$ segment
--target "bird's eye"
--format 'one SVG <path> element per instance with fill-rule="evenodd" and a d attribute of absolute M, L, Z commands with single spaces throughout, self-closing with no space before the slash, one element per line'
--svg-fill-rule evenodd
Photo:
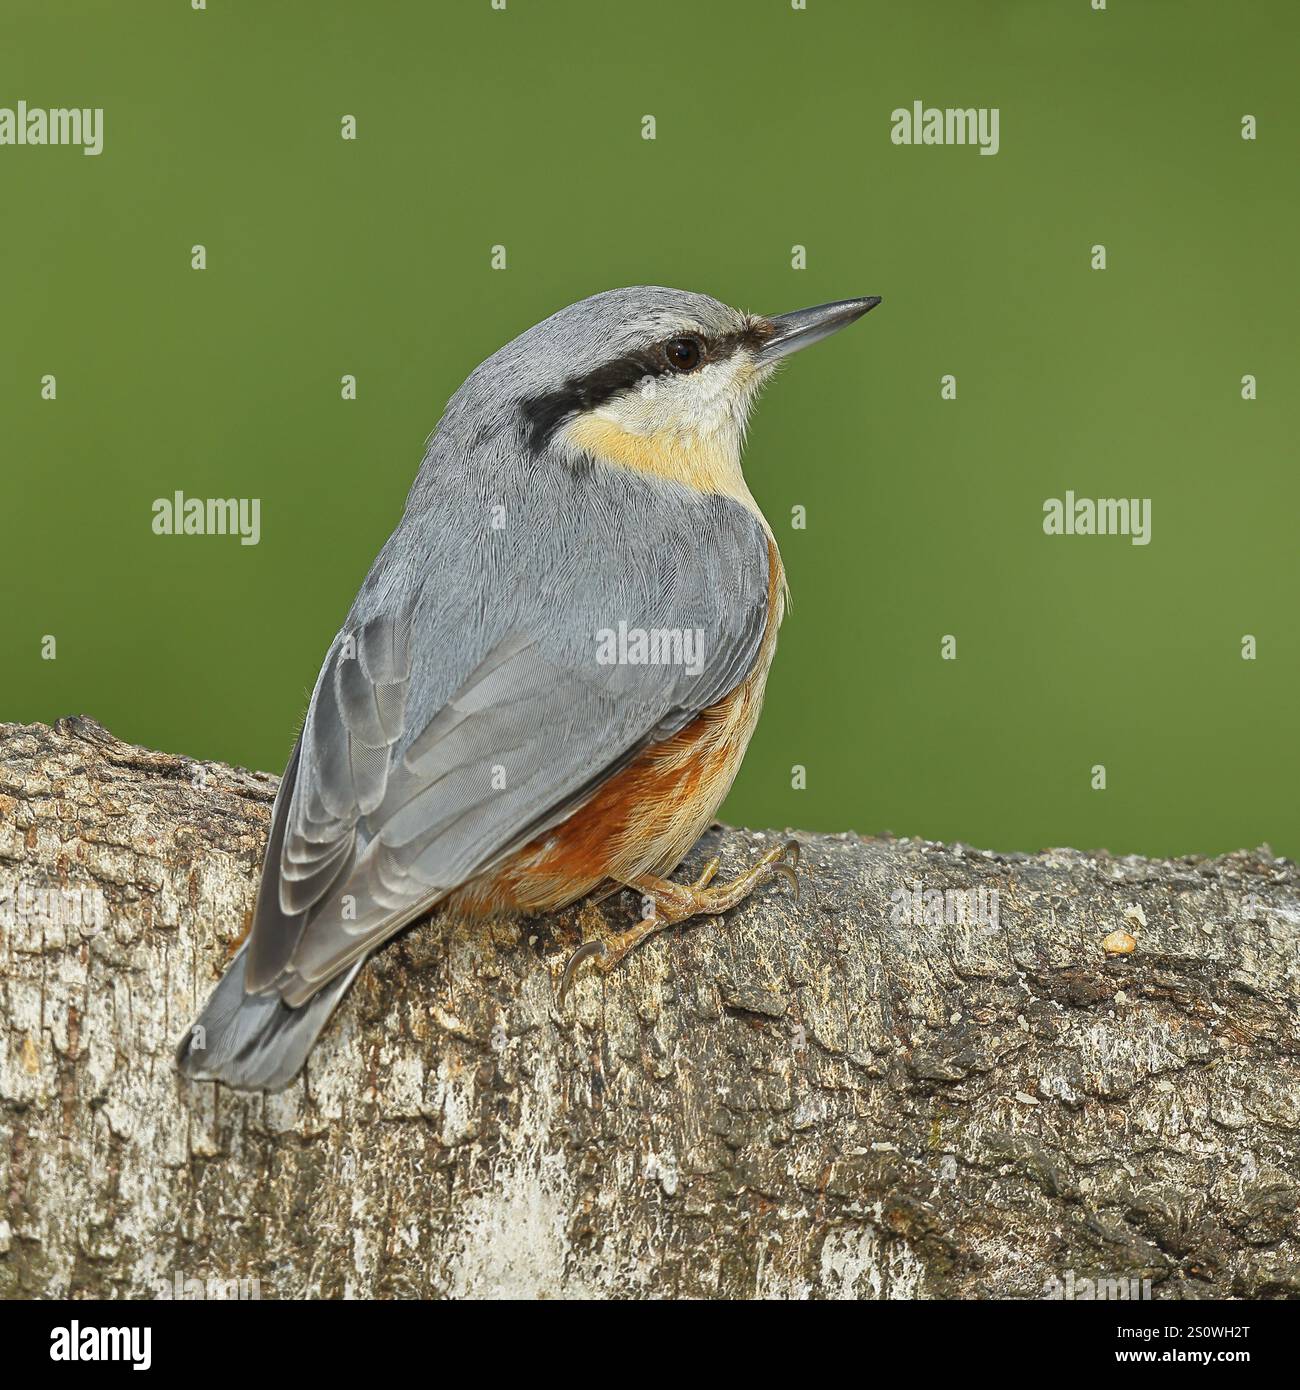
<path fill-rule="evenodd" d="M 665 355 L 671 368 L 675 371 L 682 373 L 692 372 L 700 366 L 703 354 L 702 344 L 699 339 L 689 336 L 681 336 L 668 341 L 664 346 Z"/>

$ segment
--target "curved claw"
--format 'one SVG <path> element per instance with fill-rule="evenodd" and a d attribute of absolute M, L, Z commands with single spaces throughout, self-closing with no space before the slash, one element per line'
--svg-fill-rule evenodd
<path fill-rule="evenodd" d="M 790 854 L 792 868 L 798 869 L 801 861 L 801 847 L 798 841 L 792 840 L 785 844 L 786 851 Z M 811 895 L 814 901 L 818 901 L 819 897 L 814 877 L 807 873 L 807 880 Z M 799 889 L 796 885 L 796 899 L 799 895 Z"/>
<path fill-rule="evenodd" d="M 598 940 L 592 940 L 583 943 L 573 952 L 565 966 L 556 994 L 556 1007 L 562 1009 L 569 990 L 573 982 L 577 970 L 584 962 L 595 957 L 603 957 L 606 953 L 606 947 Z"/>
<path fill-rule="evenodd" d="M 797 902 L 800 895 L 800 881 L 795 869 L 790 865 L 783 863 L 777 863 L 770 866 L 773 875 L 779 875 L 784 878 L 790 883 Z"/>

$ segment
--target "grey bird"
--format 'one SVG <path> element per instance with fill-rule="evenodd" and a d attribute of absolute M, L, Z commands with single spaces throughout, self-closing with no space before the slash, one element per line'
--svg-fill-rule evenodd
<path fill-rule="evenodd" d="M 750 407 L 779 361 L 860 317 L 880 301 L 861 297 L 774 317 L 746 314 L 704 295 L 654 286 L 610 290 L 566 307 L 511 341 L 473 371 L 452 398 L 429 444 L 399 524 L 378 555 L 326 656 L 275 803 L 250 934 L 177 1051 L 182 1073 L 247 1089 L 281 1089 L 298 1073 L 321 1030 L 371 952 L 434 907 L 461 914 L 542 913 L 627 885 L 655 906 L 642 922 L 579 950 L 564 978 L 584 959 L 606 972 L 649 935 L 692 916 L 723 912 L 775 876 L 793 880 L 798 848 L 779 845 L 733 882 L 713 885 L 716 861 L 691 885 L 668 878 L 703 833 L 730 787 L 756 723 L 786 599 L 777 543 L 744 482 L 739 458 Z"/>

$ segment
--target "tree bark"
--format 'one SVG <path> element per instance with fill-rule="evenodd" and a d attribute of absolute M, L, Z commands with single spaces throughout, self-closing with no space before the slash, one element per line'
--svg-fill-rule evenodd
<path fill-rule="evenodd" d="M 296 1296 L 1044 1297 L 1138 1292 L 1146 1279 L 1155 1298 L 1300 1294 L 1297 869 L 1267 850 L 1163 862 L 1060 850 L 1025 857 L 921 841 L 801 834 L 805 889 L 799 901 L 777 883 L 728 915 L 665 931 L 609 976 L 582 973 L 563 1011 L 553 1000 L 560 967 L 579 940 L 629 922 L 624 899 L 514 925 L 431 919 L 410 930 L 369 964 L 296 1083 L 280 1096 L 246 1096 L 177 1076 L 171 1054 L 225 965 L 250 913 L 276 778 L 127 746 L 86 717 L 0 730 L 0 1296 L 151 1296 L 176 1291 Z M 740 871 L 778 837 L 716 826 L 689 862 L 720 852 L 723 878 Z M 914 911 L 913 888 L 963 891 Z"/>

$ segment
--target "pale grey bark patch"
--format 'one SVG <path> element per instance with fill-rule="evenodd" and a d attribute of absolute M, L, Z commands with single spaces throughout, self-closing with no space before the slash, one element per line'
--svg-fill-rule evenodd
<path fill-rule="evenodd" d="M 427 921 L 370 965 L 296 1084 L 279 1097 L 245 1096 L 177 1077 L 171 1052 L 221 971 L 249 911 L 276 778 L 132 748 L 87 719 L 0 728 L 0 892 L 24 885 L 99 888 L 108 912 L 98 928 L 0 913 L 0 1295 L 148 1295 L 181 1280 L 258 1279 L 262 1295 L 1040 1297 L 1049 1279 L 1150 1279 L 1155 1297 L 1300 1294 L 1300 1037 L 1296 1011 L 1300 877 L 1267 850 L 1164 863 L 1059 850 L 1028 858 L 918 841 L 801 835 L 809 887 L 798 904 L 776 885 L 724 918 L 665 932 L 608 978 L 584 972 L 563 1014 L 552 999 L 561 964 L 581 936 L 628 922 L 623 901 L 514 926 Z M 891 895 L 910 887 L 997 890 L 998 924 L 893 921 Z M 718 827 L 690 861 L 721 852 L 724 877 L 743 870 L 775 837 Z M 1121 928 L 1137 940 L 1131 955 L 1108 955 L 1101 942 Z"/>

